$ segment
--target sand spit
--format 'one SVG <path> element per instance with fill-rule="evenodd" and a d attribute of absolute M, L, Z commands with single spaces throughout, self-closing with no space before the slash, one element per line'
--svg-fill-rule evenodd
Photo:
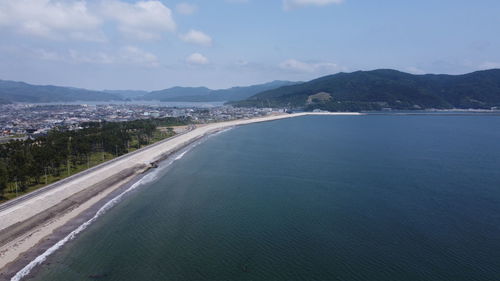
<path fill-rule="evenodd" d="M 239 120 L 209 124 L 152 145 L 99 166 L 89 171 L 83 172 L 74 176 L 69 180 L 55 185 L 51 188 L 45 189 L 14 204 L 10 203 L 8 207 L 0 208 L 0 280 L 9 280 L 19 270 L 30 262 L 31 255 L 26 255 L 27 251 L 33 253 L 33 249 L 44 243 L 48 243 L 46 239 L 55 231 L 92 207 L 118 189 L 150 168 L 152 163 L 157 163 L 197 140 L 207 135 L 231 127 L 260 122 L 264 122 L 308 115 L 362 115 L 359 113 L 297 113 L 293 114 L 283 114 L 250 119 Z"/>

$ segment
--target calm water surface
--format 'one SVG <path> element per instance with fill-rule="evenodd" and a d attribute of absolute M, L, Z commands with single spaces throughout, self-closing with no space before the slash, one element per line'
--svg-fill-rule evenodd
<path fill-rule="evenodd" d="M 128 197 L 55 255 L 50 265 L 44 265 L 33 280 L 59 281 L 74 280 L 289 280 L 500 280 L 500 116 L 377 116 L 325 117 L 299 118 L 240 127 L 210 138 L 177 161 L 155 182 Z"/>

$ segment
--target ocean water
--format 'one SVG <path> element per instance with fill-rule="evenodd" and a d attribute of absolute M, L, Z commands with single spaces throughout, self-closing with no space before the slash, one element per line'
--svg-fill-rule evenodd
<path fill-rule="evenodd" d="M 349 117 L 311 116 L 239 127 L 209 138 L 159 173 L 158 180 L 139 187 L 52 256 L 30 280 L 58 281 L 75 280 L 219 280 L 441 280 L 500 280 L 500 116 L 353 116 Z"/>

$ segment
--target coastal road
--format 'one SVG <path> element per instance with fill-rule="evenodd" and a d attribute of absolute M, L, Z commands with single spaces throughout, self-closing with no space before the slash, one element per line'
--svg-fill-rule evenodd
<path fill-rule="evenodd" d="M 79 179 L 91 173 L 107 167 L 117 162 L 133 156 L 142 152 L 154 150 L 155 147 L 160 146 L 168 142 L 175 143 L 175 140 L 191 133 L 197 135 L 195 131 L 199 131 L 200 136 L 205 134 L 210 131 L 227 127 L 243 125 L 258 122 L 264 122 L 294 117 L 309 115 L 363 115 L 359 113 L 322 113 L 303 112 L 301 113 L 286 114 L 261 117 L 250 119 L 241 119 L 217 123 L 212 123 L 199 127 L 191 127 L 186 131 L 169 138 L 162 140 L 153 144 L 123 155 L 71 176 L 24 195 L 8 201 L 0 205 L 0 213 L 26 201 L 37 197 L 64 185 Z M 186 137 L 188 142 L 195 137 Z"/>
<path fill-rule="evenodd" d="M 76 179 L 86 175 L 96 170 L 107 166 L 123 159 L 151 148 L 162 144 L 163 143 L 171 140 L 187 133 L 191 131 L 197 127 L 189 127 L 189 130 L 175 135 L 171 137 L 157 142 L 134 151 L 120 156 L 100 164 L 68 177 L 33 191 L 29 193 L 0 204 L 0 212 L 25 201 L 35 197 L 44 193 L 60 186 L 68 182 Z"/>
<path fill-rule="evenodd" d="M 17 260 L 24 253 L 34 247 L 42 240 L 76 216 L 91 207 L 104 194 L 98 193 L 100 188 L 106 187 L 107 192 L 112 192 L 113 188 L 118 188 L 123 182 L 118 182 L 114 185 L 110 186 L 107 180 L 114 176 L 115 181 L 125 171 L 138 168 L 162 160 L 197 140 L 203 137 L 227 128 L 254 123 L 271 121 L 309 115 L 363 115 L 358 113 L 295 113 L 274 115 L 248 119 L 241 119 L 224 122 L 208 124 L 191 130 L 117 158 L 13 200 L 0 205 L 0 233 L 3 237 L 5 245 L 0 245 L 0 272 L 6 266 Z M 13 274 L 22 269 L 26 264 L 21 260 L 12 271 Z M 69 209 L 76 204 L 80 205 L 74 210 Z M 124 183 L 128 178 L 120 178 Z"/>
<path fill-rule="evenodd" d="M 228 127 L 238 126 L 252 123 L 263 122 L 309 115 L 363 115 L 359 113 L 319 113 L 304 112 L 300 113 L 273 115 L 248 119 L 241 119 L 217 123 L 212 123 L 199 127 L 193 128 L 175 136 L 126 154 L 69 177 L 7 202 L 0 205 L 0 230 L 14 223 L 28 219 L 30 216 L 35 215 L 61 202 L 65 199 L 99 182 L 113 174 L 137 164 L 147 164 L 157 161 L 162 154 L 174 152 L 177 149 L 203 136 Z M 24 211 L 15 214 L 15 216 L 10 216 L 11 211 L 20 208 Z"/>

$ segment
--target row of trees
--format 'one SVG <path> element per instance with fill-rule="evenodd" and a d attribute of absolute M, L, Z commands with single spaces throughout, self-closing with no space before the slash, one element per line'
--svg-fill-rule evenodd
<path fill-rule="evenodd" d="M 82 124 L 83 129 L 71 131 L 60 128 L 50 131 L 46 136 L 42 136 L 35 139 L 19 140 L 0 145 L 0 198 L 8 187 L 25 191 L 29 186 L 41 184 L 50 176 L 59 177 L 66 174 L 70 174 L 70 170 L 78 165 L 90 165 L 91 156 L 96 153 L 108 153 L 117 156 L 127 153 L 130 149 L 139 148 L 152 142 L 159 126 L 172 126 L 185 125 L 189 123 L 189 118 L 162 118 L 158 119 L 139 120 L 124 122 L 96 122 Z M 171 129 L 166 134 L 174 134 Z"/>

